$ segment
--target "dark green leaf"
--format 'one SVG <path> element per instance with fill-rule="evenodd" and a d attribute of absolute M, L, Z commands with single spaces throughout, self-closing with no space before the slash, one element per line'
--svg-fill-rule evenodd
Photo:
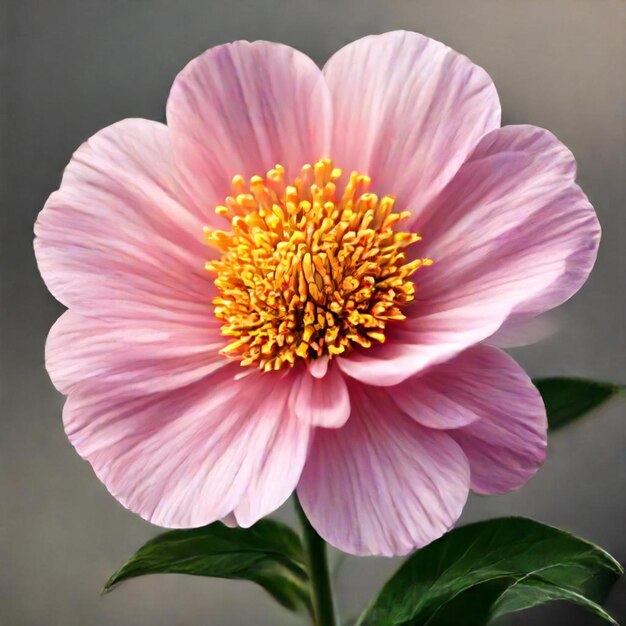
<path fill-rule="evenodd" d="M 473 524 L 453 530 L 440 539 L 413 554 L 387 583 L 358 621 L 361 626 L 483 626 L 496 617 L 553 600 L 563 600 L 575 602 L 609 621 L 615 623 L 600 606 L 611 587 L 624 570 L 610 555 L 594 545 L 555 528 L 525 518 L 503 518 Z"/>
<path fill-rule="evenodd" d="M 615 384 L 572 378 L 556 378 L 535 379 L 534 382 L 540 392 L 546 406 L 550 430 L 555 430 L 564 426 L 589 412 L 623 391 L 623 387 Z"/>
<path fill-rule="evenodd" d="M 248 580 L 257 583 L 269 592 L 280 604 L 292 610 L 310 606 L 305 560 L 299 537 L 291 528 L 275 521 L 265 519 L 247 529 L 227 527 L 218 522 L 202 528 L 170 531 L 160 535 L 145 544 L 106 583 L 103 591 L 108 592 L 124 580 L 144 575 L 162 573 L 176 573 L 219 578 Z"/>

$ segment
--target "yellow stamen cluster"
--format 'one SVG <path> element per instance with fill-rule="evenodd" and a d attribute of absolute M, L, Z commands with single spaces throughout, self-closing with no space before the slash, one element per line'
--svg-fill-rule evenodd
<path fill-rule="evenodd" d="M 265 177 L 255 176 L 247 183 L 240 175 L 233 178 L 233 194 L 215 212 L 231 221 L 231 232 L 205 228 L 207 242 L 223 251 L 221 258 L 207 263 L 205 268 L 216 275 L 215 283 L 220 293 L 213 301 L 217 318 L 224 321 L 220 332 L 233 340 L 221 352 L 240 361 L 242 365 L 256 365 L 265 371 L 278 370 L 284 365 L 294 365 L 297 359 L 311 359 L 344 354 L 355 345 L 369 347 L 374 342 L 384 342 L 387 322 L 405 319 L 400 307 L 414 300 L 414 285 L 410 277 L 419 267 L 433 263 L 428 258 L 406 262 L 405 249 L 421 239 L 417 234 L 395 231 L 396 224 L 408 216 L 408 212 L 394 213 L 394 197 L 379 197 L 369 192 L 370 178 L 354 172 L 341 191 L 338 184 L 342 173 L 327 158 L 312 165 L 305 165 L 293 184 L 286 184 L 284 168 L 277 164 Z"/>

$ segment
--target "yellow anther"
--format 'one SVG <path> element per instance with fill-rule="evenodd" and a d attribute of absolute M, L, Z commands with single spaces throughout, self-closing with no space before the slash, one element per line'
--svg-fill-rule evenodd
<path fill-rule="evenodd" d="M 341 184 L 342 170 L 334 167 L 330 159 L 323 159 L 312 165 L 305 165 L 292 184 L 285 184 L 285 168 L 278 164 L 264 176 L 253 176 L 248 182 L 239 174 L 232 179 L 232 195 L 214 210 L 218 215 L 230 221 L 230 232 L 204 228 L 207 243 L 222 252 L 221 258 L 205 263 L 206 270 L 214 274 L 219 294 L 214 300 L 214 314 L 222 322 L 221 333 L 231 340 L 221 352 L 245 366 L 253 365 L 264 371 L 274 371 L 302 360 L 343 355 L 357 345 L 367 349 L 373 342 L 384 343 L 386 324 L 404 319 L 401 308 L 414 299 L 415 286 L 410 276 L 421 267 L 431 265 L 433 260 L 422 258 L 406 261 L 406 249 L 421 239 L 417 234 L 395 230 L 395 224 L 409 216 L 409 212 L 393 212 L 395 200 L 392 196 L 379 197 L 370 191 L 371 178 L 355 171 Z"/>

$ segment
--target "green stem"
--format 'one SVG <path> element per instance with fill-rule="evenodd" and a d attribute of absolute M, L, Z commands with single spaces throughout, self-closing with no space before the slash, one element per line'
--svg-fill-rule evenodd
<path fill-rule="evenodd" d="M 294 496 L 296 510 L 302 526 L 303 540 L 308 560 L 312 598 L 315 620 L 315 626 L 339 626 L 339 621 L 335 609 L 333 592 L 327 556 L 326 543 L 317 533 L 308 520 L 296 496 Z"/>

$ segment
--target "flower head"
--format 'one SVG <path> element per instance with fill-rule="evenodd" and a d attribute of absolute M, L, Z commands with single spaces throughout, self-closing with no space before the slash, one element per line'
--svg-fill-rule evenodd
<path fill-rule="evenodd" d="M 124 120 L 99 132 L 78 149 L 37 220 L 35 246 L 39 268 L 51 292 L 70 309 L 56 322 L 48 338 L 46 360 L 53 382 L 67 397 L 63 418 L 69 439 L 116 498 L 146 519 L 169 528 L 199 526 L 219 519 L 246 526 L 277 509 L 296 488 L 303 508 L 320 535 L 339 548 L 357 554 L 403 554 L 440 536 L 458 520 L 469 491 L 500 493 L 520 487 L 534 474 L 546 455 L 546 417 L 540 396 L 522 369 L 495 345 L 521 324 L 565 301 L 582 286 L 595 261 L 600 230 L 592 207 L 575 182 L 575 160 L 550 132 L 531 126 L 500 127 L 500 107 L 495 89 L 486 72 L 443 44 L 414 33 L 396 32 L 355 41 L 335 54 L 322 70 L 297 50 L 270 42 L 239 42 L 210 49 L 187 66 L 175 80 L 167 105 L 167 125 L 140 119 Z"/>

